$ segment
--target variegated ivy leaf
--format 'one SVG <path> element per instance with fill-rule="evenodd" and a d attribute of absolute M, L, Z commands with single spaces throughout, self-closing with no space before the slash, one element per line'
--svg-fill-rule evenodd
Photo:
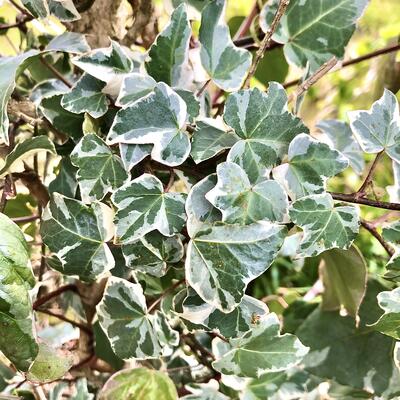
<path fill-rule="evenodd" d="M 71 112 L 76 114 L 80 114 L 86 112 L 94 118 L 99 118 L 107 112 L 108 107 L 106 95 L 101 91 L 105 86 L 104 82 L 98 80 L 90 75 L 85 73 L 75 84 L 69 93 L 64 94 L 61 100 L 62 107 Z"/>
<path fill-rule="evenodd" d="M 390 259 L 386 265 L 386 271 L 384 277 L 389 280 L 395 282 L 400 282 L 400 248 L 396 248 L 395 252 Z"/>
<path fill-rule="evenodd" d="M 132 170 L 132 168 L 140 162 L 146 157 L 150 155 L 153 147 L 153 145 L 149 144 L 133 144 L 119 143 L 120 154 L 125 168 L 128 172 Z"/>
<path fill-rule="evenodd" d="M 50 193 L 57 192 L 67 197 L 74 198 L 77 190 L 78 184 L 76 177 L 77 169 L 71 162 L 69 157 L 64 157 L 60 162 L 58 166 L 58 173 L 55 179 L 50 183 L 48 188 Z"/>
<path fill-rule="evenodd" d="M 220 211 L 214 207 L 206 198 L 206 194 L 215 187 L 217 180 L 216 174 L 211 174 L 195 184 L 190 191 L 185 205 L 186 213 L 188 218 L 187 227 L 188 232 L 191 237 L 195 234 L 196 230 L 206 223 L 210 223 L 220 221 L 222 217 Z"/>
<path fill-rule="evenodd" d="M 172 329 L 165 314 L 157 310 L 154 314 L 153 323 L 154 329 L 156 330 L 158 339 L 162 348 L 162 356 L 165 357 L 170 356 L 173 352 L 174 347 L 178 346 L 180 337 L 179 336 L 179 332 Z"/>
<path fill-rule="evenodd" d="M 111 151 L 111 150 L 101 138 L 95 134 L 86 134 L 76 146 L 71 154 L 71 160 L 74 165 L 78 167 L 77 178 L 79 185 L 83 202 L 88 203 L 95 200 L 101 200 L 107 193 L 120 187 L 128 178 L 127 174 L 120 158 Z"/>
<path fill-rule="evenodd" d="M 357 22 L 369 0 L 319 0 L 317 4 L 312 0 L 297 0 L 290 2 L 288 7 L 279 24 L 273 38 L 276 42 L 284 44 L 284 52 L 288 61 L 299 67 L 306 67 L 308 62 L 312 72 L 333 56 L 340 58 L 344 55 L 345 48 L 353 33 Z M 265 4 L 262 10 L 260 18 L 260 24 L 263 30 L 267 32 L 276 12 L 279 2 L 278 0 L 274 0 Z"/>
<path fill-rule="evenodd" d="M 226 91 L 234 91 L 239 89 L 251 64 L 251 53 L 244 49 L 237 48 L 233 43 L 230 36 L 228 27 L 224 21 L 225 5 L 225 0 L 213 0 L 202 10 L 201 24 L 199 34 L 199 40 L 201 44 L 200 57 L 203 66 L 211 78 L 217 86 Z"/>
<path fill-rule="evenodd" d="M 27 8 L 32 15 L 36 18 L 45 18 L 49 15 L 49 10 L 48 5 L 46 0 L 21 0 L 21 1 L 25 8 Z"/>
<path fill-rule="evenodd" d="M 203 230 L 198 231 L 188 245 L 186 262 L 185 266 L 187 280 L 203 300 L 224 312 L 231 312 L 242 300 L 248 283 L 267 270 L 277 254 L 287 233 L 286 227 L 268 223 L 255 223 L 247 226 L 231 225 L 225 225 L 205 226 Z"/>
<path fill-rule="evenodd" d="M 85 35 L 79 33 L 71 32 L 65 32 L 60 35 L 54 37 L 48 44 L 45 49 L 49 51 L 57 51 L 73 53 L 84 53 L 90 51 L 90 48 L 86 40 Z"/>
<path fill-rule="evenodd" d="M 132 72 L 124 77 L 118 97 L 115 103 L 118 106 L 122 107 L 127 106 L 144 97 L 153 91 L 156 85 L 156 81 L 150 76 L 144 75 L 136 72 Z"/>
<path fill-rule="evenodd" d="M 164 29 L 158 36 L 149 51 L 148 56 L 149 58 L 145 65 L 148 73 L 157 81 L 162 81 L 171 86 L 179 86 L 184 78 L 183 76 L 188 66 L 188 60 L 189 44 L 191 33 L 191 29 L 186 10 L 186 6 L 182 4 L 173 11 L 169 24 Z"/>
<path fill-rule="evenodd" d="M 373 104 L 370 110 L 366 111 L 353 111 L 348 113 L 351 128 L 362 148 L 367 153 L 378 153 L 384 150 L 391 159 L 399 163 L 400 161 L 400 124 L 399 105 L 395 95 L 390 91 L 384 88 L 384 93 L 382 97 Z"/>
<path fill-rule="evenodd" d="M 42 216 L 41 233 L 43 241 L 61 262 L 59 268 L 64 275 L 76 275 L 85 281 L 91 281 L 114 267 L 114 259 L 106 242 L 112 239 L 114 232 L 112 224 L 112 210 L 104 204 L 95 202 L 89 207 L 77 200 L 68 198 L 54 192 Z"/>
<path fill-rule="evenodd" d="M 185 198 L 184 194 L 178 193 L 164 193 L 162 183 L 157 177 L 147 174 L 143 175 L 127 183 L 115 191 L 111 199 L 118 209 L 116 216 L 116 230 L 119 241 L 124 244 L 132 243 L 141 238 L 146 234 L 152 231 L 157 230 L 165 236 L 171 236 L 181 230 L 186 220 L 186 216 L 184 208 L 185 202 Z"/>
<path fill-rule="evenodd" d="M 322 193 L 326 188 L 326 183 L 327 179 L 343 171 L 348 165 L 348 161 L 342 154 L 328 146 L 327 144 L 320 142 L 305 134 L 300 134 L 293 139 L 289 146 L 288 153 L 288 162 L 280 165 L 273 169 L 273 174 L 274 178 L 283 185 L 290 196 L 293 200 L 312 194 Z"/>
<path fill-rule="evenodd" d="M 334 248 L 348 249 L 359 232 L 359 209 L 353 206 L 339 206 L 335 207 L 333 200 L 330 194 L 325 193 L 307 196 L 295 201 L 289 209 L 289 214 L 292 221 L 303 229 L 304 234 L 300 245 L 299 256 L 306 257 L 316 256 L 324 251 Z"/>
<path fill-rule="evenodd" d="M 151 154 L 153 159 L 169 166 L 174 166 L 182 164 L 188 156 L 190 151 L 190 143 L 188 135 L 184 131 L 187 109 L 186 105 L 182 98 L 164 83 L 159 83 L 151 94 L 118 112 L 107 137 L 108 143 L 113 144 L 117 143 L 140 144 L 154 144 Z"/>
<path fill-rule="evenodd" d="M 39 83 L 33 88 L 30 96 L 30 100 L 37 106 L 39 106 L 42 100 L 42 99 L 52 97 L 56 95 L 61 95 L 69 91 L 69 89 L 67 85 L 61 81 L 57 79 L 50 79 Z"/>
<path fill-rule="evenodd" d="M 36 356 L 38 351 L 38 347 L 35 341 L 32 322 L 33 318 L 31 301 L 29 292 L 35 285 L 35 280 L 30 265 L 29 249 L 22 232 L 17 225 L 6 216 L 0 213 L 0 235 L 1 239 L 0 252 L 0 324 L 1 328 L 0 343 L 0 349 L 5 356 L 14 364 L 16 368 L 23 371 L 27 371 L 30 365 Z"/>
<path fill-rule="evenodd" d="M 301 120 L 295 117 L 287 111 L 287 95 L 281 84 L 270 82 L 268 92 L 264 93 L 257 88 L 240 91 L 230 95 L 227 100 L 224 115 L 225 122 L 234 129 L 235 133 L 241 138 L 230 150 L 227 160 L 239 164 L 247 173 L 251 182 L 254 183 L 265 178 L 270 168 L 276 164 L 278 158 L 282 158 L 287 151 L 289 144 L 298 133 L 307 133 L 308 129 L 302 124 Z"/>
<path fill-rule="evenodd" d="M 287 213 L 288 205 L 287 195 L 282 187 L 278 182 L 271 180 L 266 180 L 254 185 L 251 184 L 246 173 L 239 165 L 229 162 L 223 162 L 217 166 L 217 185 L 210 191 L 206 195 L 207 200 L 222 212 L 222 221 L 230 223 L 250 224 L 254 222 L 260 221 L 283 222 Z"/>
<path fill-rule="evenodd" d="M 158 337 L 158 334 L 153 324 L 153 315 L 147 313 L 146 300 L 143 293 L 142 287 L 138 284 L 132 283 L 121 278 L 111 277 L 108 281 L 102 300 L 97 306 L 97 312 L 100 324 L 107 336 L 116 355 L 123 359 L 129 359 L 133 358 L 138 359 L 157 358 L 161 356 L 162 350 Z"/>
<path fill-rule="evenodd" d="M 400 244 L 400 221 L 395 221 L 385 226 L 382 230 L 382 235 L 385 240 L 398 245 Z"/>
<path fill-rule="evenodd" d="M 76 58 L 72 59 L 72 63 L 88 74 L 104 82 L 108 83 L 117 76 L 122 76 L 132 71 L 133 67 L 133 63 L 131 59 L 117 42 L 111 41 L 110 47 L 93 50 Z"/>
<path fill-rule="evenodd" d="M 393 179 L 393 185 L 387 186 L 386 185 L 386 189 L 389 195 L 390 201 L 391 202 L 400 202 L 400 164 L 394 161 L 392 161 Z"/>
<path fill-rule="evenodd" d="M 4 176 L 15 164 L 16 162 L 26 158 L 37 152 L 42 151 L 47 151 L 56 155 L 56 151 L 53 143 L 48 137 L 43 135 L 31 138 L 17 144 L 13 150 L 7 155 L 2 166 L 0 170 L 0 177 Z"/>
<path fill-rule="evenodd" d="M 158 232 L 154 231 L 147 234 L 142 238 L 130 244 L 124 245 L 122 247 L 122 251 L 126 262 L 126 266 L 129 268 L 158 277 L 162 276 L 166 273 L 168 264 L 178 263 L 184 255 L 184 249 L 181 238 L 177 235 L 170 237 L 165 237 Z"/>
<path fill-rule="evenodd" d="M 200 112 L 200 103 L 196 96 L 192 91 L 175 87 L 174 86 L 174 91 L 183 99 L 186 104 L 187 108 L 187 119 L 190 123 L 194 123 L 197 117 L 199 116 Z"/>
<path fill-rule="evenodd" d="M 206 118 L 200 121 L 197 121 L 196 126 L 196 130 L 193 135 L 191 149 L 191 155 L 196 164 L 211 158 L 222 152 L 223 150 L 231 148 L 239 139 L 233 132 L 227 132 L 226 130 L 216 119 Z"/>
<path fill-rule="evenodd" d="M 194 383 L 185 385 L 185 389 L 192 393 L 181 398 L 184 400 L 228 400 L 231 398 L 218 391 L 219 389 L 219 383 L 214 379 L 212 379 L 206 383 Z"/>
<path fill-rule="evenodd" d="M 331 146 L 333 148 L 342 153 L 348 160 L 350 165 L 358 175 L 363 172 L 365 164 L 362 151 L 357 141 L 353 137 L 351 129 L 347 123 L 337 120 L 324 120 L 326 121 L 321 121 L 316 125 L 323 133 L 324 137 Z"/>
<path fill-rule="evenodd" d="M 247 332 L 241 338 L 229 340 L 233 348 L 220 359 L 213 363 L 214 368 L 224 374 L 242 377 L 250 377 L 257 378 L 267 373 L 287 370 L 299 363 L 308 352 L 308 348 L 303 345 L 296 336 L 289 334 L 280 335 L 280 325 L 278 317 L 273 312 L 261 320 L 257 326 Z"/>
<path fill-rule="evenodd" d="M 386 312 L 379 318 L 380 319 L 371 326 L 382 333 L 383 333 L 396 339 L 396 340 L 400 340 L 400 288 L 396 288 L 391 291 L 384 291 L 378 294 L 377 298 L 379 306 Z"/>
<path fill-rule="evenodd" d="M 188 287 L 187 292 L 181 302 L 175 303 L 175 311 L 184 322 L 189 325 L 188 328 L 211 330 L 216 330 L 225 337 L 227 338 L 240 336 L 249 330 L 255 327 L 259 320 L 267 314 L 268 310 L 267 306 L 262 302 L 245 294 L 240 304 L 234 310 L 229 313 L 224 313 L 216 308 L 216 307 L 205 302 L 192 288 Z"/>
<path fill-rule="evenodd" d="M 69 22 L 77 20 L 81 18 L 80 15 L 75 6 L 73 0 L 48 0 L 49 9 L 51 14 L 55 16 L 61 21 L 65 22 Z"/>

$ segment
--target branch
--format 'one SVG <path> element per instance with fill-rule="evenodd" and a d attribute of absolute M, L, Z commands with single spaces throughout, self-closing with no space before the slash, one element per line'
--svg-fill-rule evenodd
<path fill-rule="evenodd" d="M 47 62 L 41 55 L 39 58 L 41 63 L 49 69 L 57 79 L 61 80 L 64 84 L 70 88 L 72 88 L 73 85 L 52 65 Z"/>
<path fill-rule="evenodd" d="M 19 217 L 12 218 L 12 221 L 15 223 L 25 223 L 35 221 L 35 220 L 40 218 L 40 215 L 34 214 L 36 215 L 32 215 Z"/>
<path fill-rule="evenodd" d="M 273 20 L 262 41 L 259 48 L 256 53 L 246 78 L 241 88 L 248 88 L 250 83 L 251 77 L 255 74 L 257 67 L 259 63 L 263 57 L 265 52 L 270 45 L 272 37 L 278 26 L 280 21 L 284 14 L 289 4 L 290 0 L 280 0 L 277 10 L 274 16 Z"/>
<path fill-rule="evenodd" d="M 292 93 L 288 97 L 288 103 L 294 101 L 306 91 L 313 85 L 317 82 L 333 68 L 337 63 L 337 57 L 333 57 L 325 63 L 307 79 L 299 85 L 297 89 Z"/>
<path fill-rule="evenodd" d="M 55 290 L 37 299 L 36 300 L 33 304 L 33 309 L 35 310 L 37 309 L 44 304 L 54 298 L 67 291 L 72 291 L 78 293 L 76 285 L 72 284 L 67 284 L 69 285 L 62 286 Z"/>
<path fill-rule="evenodd" d="M 150 313 L 161 301 L 167 294 L 171 292 L 179 286 L 185 282 L 185 278 L 183 278 L 165 290 L 164 291 L 158 298 L 158 299 L 153 302 L 148 308 L 148 313 Z"/>
<path fill-rule="evenodd" d="M 89 334 L 93 333 L 92 332 L 90 328 L 84 324 L 81 323 L 70 319 L 61 314 L 56 313 L 51 310 L 45 309 L 37 309 L 36 311 L 47 315 L 52 316 L 65 322 L 69 323 L 74 326 L 75 326 Z"/>
<path fill-rule="evenodd" d="M 342 193 L 328 192 L 332 195 L 333 199 L 347 202 L 352 203 L 360 204 L 382 209 L 395 210 L 400 211 L 400 203 L 396 203 L 377 201 L 362 197 L 358 197 L 357 193 L 345 194 Z"/>
<path fill-rule="evenodd" d="M 400 50 L 400 44 L 395 44 L 397 45 L 393 45 L 371 52 L 359 57 L 342 62 L 339 68 L 337 69 L 341 69 L 346 67 L 352 65 L 371 59 L 378 56 L 390 53 L 396 51 Z M 283 88 L 288 88 L 296 85 L 300 83 L 302 79 L 297 79 L 290 81 L 283 84 Z"/>
<path fill-rule="evenodd" d="M 20 28 L 30 21 L 33 20 L 33 17 L 24 15 L 21 17 L 17 16 L 17 21 L 13 23 L 7 24 L 0 24 L 0 31 L 5 30 L 7 30 L 13 28 Z"/>
<path fill-rule="evenodd" d="M 370 222 L 363 220 L 360 221 L 362 227 L 364 228 L 372 234 L 380 243 L 384 248 L 389 255 L 389 256 L 393 256 L 394 252 L 395 252 L 393 248 L 389 245 L 377 231 L 375 227 Z"/>
<path fill-rule="evenodd" d="M 374 172 L 377 165 L 380 159 L 383 156 L 384 152 L 383 150 L 377 154 L 370 168 L 364 181 L 358 190 L 356 194 L 359 197 L 364 197 L 367 188 L 371 182 L 372 181 Z"/>

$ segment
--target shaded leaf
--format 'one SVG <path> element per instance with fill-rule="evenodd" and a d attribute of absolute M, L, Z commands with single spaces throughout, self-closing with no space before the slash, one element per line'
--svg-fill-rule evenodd
<path fill-rule="evenodd" d="M 48 188 L 50 193 L 57 192 L 67 197 L 74 198 L 77 190 L 78 184 L 76 177 L 77 169 L 71 162 L 69 157 L 64 157 L 60 162 L 58 172 L 55 179 L 50 183 Z"/>
<path fill-rule="evenodd" d="M 48 44 L 45 49 L 49 51 L 59 51 L 71 53 L 84 53 L 90 51 L 90 48 L 88 44 L 84 35 L 79 33 L 73 32 L 63 32 L 62 34 L 54 37 Z"/>

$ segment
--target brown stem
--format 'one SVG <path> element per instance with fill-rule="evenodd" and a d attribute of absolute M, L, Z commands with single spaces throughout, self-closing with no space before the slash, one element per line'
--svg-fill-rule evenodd
<path fill-rule="evenodd" d="M 29 16 L 24 16 L 24 17 L 19 19 L 19 20 L 14 23 L 6 24 L 0 24 L 0 31 L 5 30 L 7 30 L 13 28 L 19 28 L 21 27 L 34 18 Z"/>
<path fill-rule="evenodd" d="M 164 192 L 169 192 L 169 191 L 173 185 L 175 180 L 175 173 L 173 168 L 170 168 L 170 175 L 169 180 L 166 186 L 165 187 Z"/>
<path fill-rule="evenodd" d="M 36 300 L 33 304 L 33 309 L 35 310 L 37 309 L 44 304 L 54 298 L 67 291 L 70 291 L 77 292 L 77 288 L 76 285 L 72 284 L 67 284 L 69 285 L 62 286 L 55 290 L 37 299 Z"/>
<path fill-rule="evenodd" d="M 0 200 L 0 212 L 2 213 L 4 210 L 9 196 L 12 195 L 13 191 L 13 187 L 12 182 L 11 175 L 7 175 L 5 179 L 5 181 L 2 193 Z"/>
<path fill-rule="evenodd" d="M 40 216 L 36 214 L 34 215 L 19 217 L 12 218 L 12 221 L 15 223 L 25 223 L 35 221 L 35 220 L 40 218 Z"/>
<path fill-rule="evenodd" d="M 394 252 L 394 250 L 383 238 L 378 232 L 374 226 L 374 225 L 367 221 L 363 220 L 360 221 L 362 227 L 364 228 L 372 234 L 379 242 L 390 256 L 393 256 Z"/>
<path fill-rule="evenodd" d="M 47 62 L 41 55 L 39 58 L 41 63 L 49 69 L 57 79 L 61 80 L 64 84 L 70 88 L 72 88 L 73 85 L 52 65 Z"/>
<path fill-rule="evenodd" d="M 305 92 L 313 85 L 317 82 L 333 68 L 337 63 L 337 57 L 333 57 L 325 63 L 307 79 L 302 83 L 298 87 L 295 91 L 288 96 L 288 103 L 295 100 Z"/>
<path fill-rule="evenodd" d="M 280 21 L 284 14 L 289 4 L 290 0 L 280 0 L 277 10 L 274 16 L 273 20 L 262 41 L 259 48 L 256 53 L 246 78 L 241 88 L 248 88 L 250 84 L 250 80 L 255 73 L 259 63 L 263 57 L 265 52 L 270 45 L 272 37 L 278 26 Z"/>
<path fill-rule="evenodd" d="M 28 12 L 25 8 L 21 7 L 15 0 L 8 0 L 15 8 L 23 14 L 29 16 L 33 18 Z"/>
<path fill-rule="evenodd" d="M 366 190 L 371 182 L 372 181 L 374 172 L 378 163 L 380 159 L 383 155 L 385 151 L 380 151 L 376 156 L 373 162 L 370 167 L 366 177 L 364 181 L 356 193 L 358 197 L 364 197 L 366 193 Z"/>
<path fill-rule="evenodd" d="M 195 96 L 199 98 L 204 92 L 208 86 L 211 81 L 211 79 L 208 79 L 198 91 Z"/>
<path fill-rule="evenodd" d="M 347 202 L 365 205 L 377 208 L 392 210 L 400 210 L 400 203 L 394 203 L 378 201 L 362 197 L 357 197 L 357 193 L 345 194 L 342 193 L 328 192 L 332 195 L 333 199 Z"/>
<path fill-rule="evenodd" d="M 341 69 L 367 60 L 386 54 L 396 51 L 400 50 L 400 44 L 395 44 L 397 45 L 393 45 L 371 52 L 359 57 L 342 62 L 339 69 Z M 296 85 L 300 83 L 302 79 L 297 79 L 290 81 L 283 84 L 283 88 L 288 88 Z"/>
<path fill-rule="evenodd" d="M 38 308 L 40 309 L 36 309 L 36 311 L 47 315 L 52 316 L 65 322 L 69 323 L 74 326 L 75 326 L 89 334 L 91 334 L 92 333 L 90 328 L 84 324 L 81 323 L 70 319 L 66 317 L 62 314 L 60 314 L 48 309 L 42 309 Z"/>
<path fill-rule="evenodd" d="M 208 359 L 215 360 L 215 356 L 208 350 L 199 343 L 193 334 L 188 334 L 186 335 L 181 335 L 181 337 L 182 341 L 186 344 L 192 349 L 193 353 L 198 359 L 199 362 L 211 369 L 213 369 L 212 366 L 211 361 Z"/>
<path fill-rule="evenodd" d="M 150 313 L 161 301 L 165 296 L 174 290 L 179 286 L 185 282 L 185 279 L 183 278 L 170 287 L 165 290 L 164 291 L 158 298 L 158 299 L 153 302 L 148 308 L 148 313 Z"/>
<path fill-rule="evenodd" d="M 242 38 L 249 30 L 254 19 L 257 15 L 259 11 L 258 0 L 256 0 L 254 4 L 252 9 L 249 14 L 243 21 L 239 28 L 235 34 L 233 40 L 235 43 L 235 40 Z"/>

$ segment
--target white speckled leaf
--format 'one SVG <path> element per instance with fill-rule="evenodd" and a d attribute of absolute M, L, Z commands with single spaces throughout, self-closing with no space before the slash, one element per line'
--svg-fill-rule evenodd
<path fill-rule="evenodd" d="M 296 201 L 290 206 L 289 214 L 293 222 L 303 229 L 304 234 L 300 246 L 299 256 L 306 257 L 315 256 L 327 250 L 334 248 L 348 249 L 359 232 L 359 210 L 354 206 L 339 206 L 335 207 L 333 200 L 329 193 L 306 196 Z"/>
<path fill-rule="evenodd" d="M 299 363 L 308 352 L 308 348 L 303 345 L 296 336 L 289 334 L 280 335 L 280 325 L 278 317 L 273 312 L 261 320 L 257 326 L 249 331 L 240 338 L 229 340 L 233 348 L 220 359 L 213 363 L 214 368 L 224 374 L 257 378 L 266 373 L 282 371 L 289 369 Z"/>
<path fill-rule="evenodd" d="M 322 193 L 326 188 L 326 183 L 327 179 L 343 171 L 348 165 L 348 160 L 340 153 L 336 150 L 330 148 L 327 144 L 320 142 L 305 134 L 300 134 L 293 139 L 289 146 L 288 155 L 288 162 L 280 165 L 273 169 L 273 177 L 284 186 L 293 201 L 294 200 L 312 194 Z"/>
<path fill-rule="evenodd" d="M 124 244 L 132 243 L 141 238 L 146 234 L 152 231 L 157 230 L 165 236 L 171 236 L 181 230 L 186 220 L 186 216 L 184 208 L 185 202 L 185 195 L 180 193 L 164 193 L 162 183 L 157 177 L 147 174 L 143 175 L 127 183 L 115 191 L 111 199 L 118 209 L 116 216 L 116 228 L 119 241 Z"/>
<path fill-rule="evenodd" d="M 222 212 L 223 222 L 232 223 L 249 224 L 260 221 L 283 222 L 287 213 L 288 205 L 288 201 L 286 193 L 280 184 L 272 180 L 266 180 L 254 185 L 251 184 L 246 173 L 239 165 L 228 162 L 222 162 L 217 167 L 217 185 L 210 191 L 206 195 L 207 200 Z"/>
<path fill-rule="evenodd" d="M 225 0 L 213 0 L 202 10 L 201 24 L 199 34 L 199 40 L 201 44 L 200 57 L 203 66 L 214 82 L 217 86 L 226 91 L 234 91 L 239 89 L 251 64 L 251 53 L 244 49 L 237 48 L 233 43 L 230 36 L 228 27 L 225 22 L 224 18 L 225 6 Z"/>

